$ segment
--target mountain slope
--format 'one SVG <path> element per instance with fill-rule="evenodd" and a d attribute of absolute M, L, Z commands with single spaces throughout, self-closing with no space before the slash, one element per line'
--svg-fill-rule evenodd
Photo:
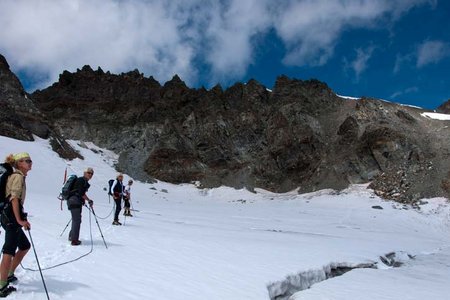
<path fill-rule="evenodd" d="M 138 70 L 117 75 L 99 69 L 95 71 L 86 66 L 74 73 L 63 71 L 58 82 L 46 89 L 27 95 L 3 58 L 0 70 L 0 101 L 5 108 L 1 114 L 0 132 L 7 136 L 31 140 L 34 134 L 52 140 L 52 146 L 62 157 L 71 158 L 78 156 L 63 138 L 91 141 L 102 147 L 115 151 L 119 156 L 116 168 L 144 181 L 157 179 L 175 183 L 197 182 L 204 187 L 215 187 L 225 185 L 237 188 L 245 187 L 251 190 L 258 187 L 277 192 L 283 192 L 298 189 L 301 193 L 327 188 L 342 190 L 350 184 L 368 183 L 382 197 L 399 201 L 413 203 L 424 197 L 446 196 L 450 186 L 448 172 L 450 165 L 450 130 L 447 125 L 448 121 L 433 120 L 423 115 L 424 110 L 370 98 L 350 99 L 338 96 L 324 83 L 316 80 L 303 81 L 280 76 L 272 92 L 252 79 L 247 84 L 237 83 L 224 91 L 219 85 L 210 90 L 188 88 L 177 75 L 162 86 L 151 77 L 146 79 Z"/>
<path fill-rule="evenodd" d="M 204 188 L 225 185 L 252 189 L 256 187 L 282 192 L 297 188 L 304 193 L 324 188 L 342 189 L 353 183 L 373 182 L 373 186 L 383 197 L 409 202 L 425 197 L 446 195 L 440 183 L 447 178 L 450 131 L 445 122 L 422 117 L 423 110 L 375 99 L 349 100 L 338 96 L 325 84 L 316 80 L 303 81 L 280 76 L 271 92 L 253 79 L 246 84 L 238 83 L 224 91 L 219 85 L 211 90 L 188 88 L 178 76 L 161 86 L 152 78 L 146 78 L 137 71 L 116 75 L 86 67 L 74 73 L 64 72 L 57 83 L 44 90 L 32 94 L 35 103 L 67 137 L 92 141 L 119 154 L 118 169 L 125 171 L 142 180 L 159 179 L 175 183 L 199 181 Z"/>
<path fill-rule="evenodd" d="M 422 300 L 425 295 L 433 295 L 433 299 L 445 299 L 450 291 L 447 260 L 450 253 L 448 242 L 449 208 L 444 199 L 431 199 L 418 210 L 405 209 L 399 203 L 383 201 L 363 186 L 354 186 L 338 194 L 330 190 L 301 195 L 296 192 L 275 194 L 263 190 L 249 191 L 222 187 L 215 189 L 198 189 L 191 185 L 175 185 L 162 182 L 151 184 L 136 181 L 132 190 L 133 218 L 120 217 L 123 226 L 111 226 L 113 205 L 103 189 L 116 174 L 112 166 L 118 155 L 87 142 L 72 142 L 73 147 L 83 155 L 84 160 L 65 161 L 52 151 L 47 141 L 37 138 L 34 143 L 0 137 L 0 156 L 21 151 L 29 151 L 34 163 L 27 179 L 28 192 L 25 205 L 32 228 L 31 233 L 41 266 L 44 270 L 43 274 L 52 300 L 63 299 L 180 299 L 191 300 L 224 299 L 251 300 L 269 299 L 269 286 L 273 292 L 288 282 L 288 276 L 299 274 L 314 274 L 330 265 L 352 267 L 362 263 L 376 263 L 379 269 L 357 269 L 338 277 L 315 284 L 310 289 L 298 292 L 294 297 L 308 300 L 319 299 L 319 295 L 328 295 L 337 300 L 351 299 L 370 300 L 399 299 L 408 294 L 410 300 Z M 62 212 L 57 196 L 62 183 L 65 167 L 71 173 L 80 174 L 88 165 L 96 169 L 88 194 L 95 202 L 94 206 L 103 235 L 108 246 L 106 250 L 96 222 L 84 207 L 81 234 L 82 245 L 78 247 L 69 246 L 67 230 L 62 233 L 71 216 L 64 205 Z M 16 273 L 18 277 L 17 291 L 7 299 L 46 299 L 39 272 L 26 270 L 19 267 Z M 384 265 L 379 258 L 393 251 L 415 255 L 417 259 L 405 259 L 402 267 L 394 268 Z M 23 262 L 23 267 L 37 269 L 34 254 L 31 250 Z M 311 282 L 313 276 L 306 276 L 299 284 Z M 88 255 L 76 261 L 69 262 L 88 253 Z M 93 246 L 91 254 L 91 231 Z M 373 209 L 377 205 L 384 209 Z"/>

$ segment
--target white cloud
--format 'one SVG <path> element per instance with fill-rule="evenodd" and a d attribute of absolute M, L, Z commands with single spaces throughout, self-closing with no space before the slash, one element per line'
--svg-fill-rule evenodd
<path fill-rule="evenodd" d="M 410 87 L 403 90 L 394 92 L 390 97 L 392 99 L 394 99 L 404 95 L 407 94 L 415 93 L 419 91 L 418 87 L 412 86 L 414 87 Z"/>
<path fill-rule="evenodd" d="M 426 41 L 419 46 L 417 52 L 417 61 L 416 66 L 419 68 L 423 67 L 427 65 L 437 63 L 443 59 L 450 56 L 450 44 L 440 41 L 433 40 L 435 41 Z"/>
<path fill-rule="evenodd" d="M 152 75 L 158 80 L 166 81 L 176 73 L 191 86 L 199 80 L 199 67 L 208 70 L 211 82 L 239 80 L 246 72 L 249 66 L 255 62 L 255 51 L 259 45 L 257 41 L 271 30 L 277 34 L 285 44 L 286 51 L 284 62 L 289 65 L 324 65 L 330 58 L 341 34 L 346 28 L 385 26 L 379 20 L 393 20 L 414 6 L 431 2 L 423 0 L 390 1 L 352 0 L 329 1 L 325 0 L 286 0 L 281 2 L 268 0 L 170 0 L 38 0 L 34 1 L 20 0 L 1 0 L 0 5 L 0 53 L 4 55 L 15 71 L 24 72 L 40 80 L 35 87 L 44 87 L 57 80 L 58 75 L 64 70 L 74 71 L 86 64 L 116 73 L 125 72 L 137 68 L 147 76 Z"/>
<path fill-rule="evenodd" d="M 356 57 L 354 61 L 350 64 L 351 67 L 355 73 L 357 79 L 359 79 L 360 74 L 367 69 L 368 61 L 371 57 L 375 48 L 372 46 L 369 47 L 365 49 L 361 48 L 356 49 Z"/>
<path fill-rule="evenodd" d="M 209 49 L 205 56 L 206 61 L 211 65 L 213 76 L 211 81 L 221 80 L 225 80 L 229 77 L 239 78 L 244 75 L 248 67 L 253 61 L 253 54 L 256 46 L 255 39 L 258 35 L 264 34 L 271 27 L 271 18 L 266 1 L 250 0 L 245 1 L 239 0 L 231 0 L 225 12 L 216 11 L 213 20 L 206 29 L 206 38 L 208 42 Z"/>
<path fill-rule="evenodd" d="M 307 0 L 301 1 L 289 0 L 280 6 L 275 24 L 278 33 L 287 46 L 288 52 L 285 57 L 284 63 L 297 66 L 308 65 L 314 66 L 325 64 L 333 54 L 335 45 L 343 31 L 348 28 L 369 27 L 378 27 L 386 24 L 391 19 L 396 19 L 410 9 L 415 6 L 430 2 L 422 0 L 390 1 L 382 1 L 362 0 L 358 1 L 348 0 L 335 1 L 321 0 Z M 436 1 L 431 1 L 432 5 Z"/>
<path fill-rule="evenodd" d="M 179 29 L 183 20 L 178 20 L 161 1 L 153 1 L 150 6 L 141 1 L 103 1 L 99 0 L 83 1 L 3 1 L 0 6 L 1 50 L 18 69 L 29 69 L 49 74 L 49 81 L 53 82 L 64 69 L 73 70 L 89 63 L 94 69 L 97 65 L 113 72 L 122 72 L 137 68 L 164 80 L 178 73 L 189 80 L 196 76 L 191 63 L 194 53 L 193 48 L 183 35 L 183 31 Z"/>
<path fill-rule="evenodd" d="M 411 61 L 415 60 L 416 55 L 413 53 L 408 53 L 410 54 L 403 55 L 397 54 L 393 72 L 394 72 L 394 74 L 398 73 L 403 66 L 411 63 Z"/>

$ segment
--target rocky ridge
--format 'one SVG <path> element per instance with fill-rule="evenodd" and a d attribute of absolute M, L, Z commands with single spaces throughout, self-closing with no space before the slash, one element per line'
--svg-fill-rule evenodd
<path fill-rule="evenodd" d="M 80 156 L 60 135 L 36 106 L 29 96 L 24 90 L 18 78 L 11 71 L 9 65 L 4 57 L 0 54 L 0 104 L 2 109 L 0 111 L 0 135 L 22 140 L 33 141 L 35 136 L 45 139 L 50 139 L 53 150 L 63 157 L 71 159 Z"/>
<path fill-rule="evenodd" d="M 440 105 L 436 110 L 436 112 L 446 114 L 450 114 L 450 98 L 449 100 Z"/>
<path fill-rule="evenodd" d="M 200 186 L 209 187 L 223 185 L 252 188 L 259 187 L 278 192 L 282 192 L 298 188 L 301 193 L 325 188 L 342 189 L 353 183 L 368 183 L 381 196 L 403 202 L 414 202 L 422 197 L 446 196 L 445 183 L 448 179 L 450 130 L 447 126 L 448 121 L 433 120 L 422 116 L 423 110 L 375 99 L 348 100 L 337 96 L 326 84 L 316 80 L 303 81 L 282 76 L 278 78 L 272 92 L 253 79 L 246 84 L 238 83 L 224 90 L 218 85 L 210 90 L 189 88 L 178 76 L 162 85 L 151 77 L 147 78 L 137 70 L 118 75 L 86 66 L 73 73 L 64 71 L 53 85 L 29 96 L 35 106 L 65 138 L 86 140 L 119 153 L 118 169 L 142 180 L 158 179 L 175 183 L 198 182 Z"/>

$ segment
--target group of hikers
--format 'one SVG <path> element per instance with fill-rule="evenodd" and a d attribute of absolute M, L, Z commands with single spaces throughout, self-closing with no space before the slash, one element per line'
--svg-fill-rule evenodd
<path fill-rule="evenodd" d="M 2 251 L 2 258 L 0 264 L 0 298 L 8 296 L 11 292 L 16 291 L 16 288 L 9 284 L 18 280 L 14 274 L 16 269 L 31 247 L 30 243 L 22 228 L 29 232 L 31 226 L 27 218 L 27 214 L 24 210 L 24 205 L 26 194 L 26 178 L 28 173 L 32 168 L 32 161 L 29 153 L 25 152 L 15 154 L 11 154 L 6 157 L 5 161 L 1 166 L 4 170 L 0 187 L 2 190 L 1 201 L 1 225 L 5 232 L 5 239 Z M 71 215 L 71 221 L 72 223 L 68 238 L 72 246 L 77 246 L 82 243 L 79 239 L 81 222 L 82 207 L 88 204 L 91 210 L 93 207 L 93 201 L 86 194 L 90 186 L 89 181 L 93 177 L 94 172 L 93 168 L 89 167 L 84 170 L 83 176 L 76 177 L 70 187 L 67 199 L 67 205 Z M 131 188 L 133 181 L 129 180 L 127 185 L 123 185 L 123 174 L 119 173 L 111 184 L 108 193 L 112 195 L 116 206 L 114 216 L 113 225 L 123 225 L 119 220 L 122 198 L 124 201 L 124 216 L 131 216 Z"/>
<path fill-rule="evenodd" d="M 72 221 L 71 229 L 69 233 L 69 240 L 72 246 L 76 246 L 82 244 L 79 239 L 81 220 L 82 208 L 85 204 L 87 202 L 92 209 L 93 201 L 86 194 L 90 186 L 88 181 L 94 176 L 94 170 L 90 167 L 88 167 L 81 177 L 77 177 L 70 188 L 70 189 L 67 201 L 67 206 L 71 213 Z M 119 173 L 116 178 L 112 183 L 108 192 L 113 197 L 115 204 L 115 209 L 113 225 L 123 225 L 119 220 L 119 216 L 122 206 L 122 200 L 124 200 L 124 216 L 132 216 L 130 207 L 131 193 L 131 187 L 133 183 L 133 180 L 129 180 L 126 186 L 123 183 L 123 174 Z"/>
<path fill-rule="evenodd" d="M 124 201 L 124 216 L 128 216 L 132 217 L 131 210 L 131 205 L 130 201 L 131 193 L 131 187 L 133 183 L 133 180 L 129 180 L 126 186 L 123 185 L 123 174 L 119 173 L 116 178 L 111 184 L 110 193 L 112 195 L 115 202 L 116 209 L 115 210 L 113 225 L 123 225 L 119 220 L 119 216 L 121 209 L 121 204 L 122 198 Z"/>

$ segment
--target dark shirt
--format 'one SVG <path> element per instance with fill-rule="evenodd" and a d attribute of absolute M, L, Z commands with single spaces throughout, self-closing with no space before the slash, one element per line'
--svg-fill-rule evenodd
<path fill-rule="evenodd" d="M 70 196 L 76 195 L 79 199 L 80 198 L 87 192 L 90 186 L 90 185 L 85 177 L 81 176 L 76 179 L 73 185 L 73 187 L 70 193 Z"/>
<path fill-rule="evenodd" d="M 121 181 L 117 179 L 116 178 L 115 184 L 115 186 L 113 182 L 114 187 L 113 188 L 113 192 L 115 193 L 122 194 L 123 192 L 123 187 L 124 189 L 123 185 L 122 181 Z"/>

